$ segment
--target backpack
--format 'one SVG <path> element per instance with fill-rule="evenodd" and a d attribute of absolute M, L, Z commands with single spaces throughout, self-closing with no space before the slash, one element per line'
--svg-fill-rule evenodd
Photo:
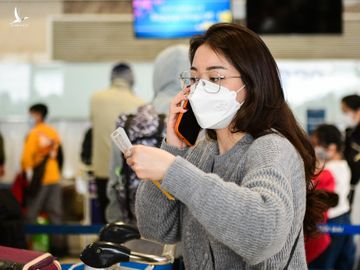
<path fill-rule="evenodd" d="M 136 114 L 121 115 L 118 120 L 117 127 L 122 126 L 127 134 L 132 144 L 139 144 L 157 147 L 160 147 L 162 141 L 165 133 L 165 121 L 166 115 L 162 114 L 157 114 L 153 107 L 150 105 L 144 105 L 139 108 Z M 135 212 L 135 200 L 137 188 L 141 180 L 136 175 L 132 169 L 127 164 L 125 159 L 123 159 L 122 167 L 120 172 L 118 172 L 119 180 L 117 185 L 112 188 L 116 188 L 117 200 L 125 222 L 132 223 L 136 223 Z"/>

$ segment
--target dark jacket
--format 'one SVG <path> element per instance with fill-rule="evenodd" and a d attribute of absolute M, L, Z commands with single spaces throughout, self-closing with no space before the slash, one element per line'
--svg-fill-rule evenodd
<path fill-rule="evenodd" d="M 4 143 L 3 138 L 1 134 L 0 135 L 0 167 L 2 164 L 3 166 L 5 162 L 5 158 Z"/>
<path fill-rule="evenodd" d="M 359 182 L 360 178 L 360 124 L 358 124 L 355 128 L 349 129 L 346 130 L 345 146 L 344 153 L 345 158 L 347 161 L 351 170 L 351 185 L 355 185 Z"/>

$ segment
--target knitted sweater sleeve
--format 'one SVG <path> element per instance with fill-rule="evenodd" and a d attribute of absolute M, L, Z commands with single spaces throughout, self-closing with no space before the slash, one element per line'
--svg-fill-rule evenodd
<path fill-rule="evenodd" d="M 284 138 L 277 135 L 267 135 L 254 141 L 248 151 L 241 185 L 221 179 L 217 174 L 205 173 L 186 160 L 180 157 L 172 164 L 163 180 L 162 186 L 188 207 L 190 211 L 211 235 L 241 256 L 250 264 L 257 264 L 276 254 L 283 248 L 290 232 L 292 222 L 294 217 L 293 200 L 306 200 L 300 195 L 294 195 L 291 185 L 291 181 L 304 181 L 302 172 L 293 174 L 292 171 L 303 171 L 303 163 L 295 148 Z M 159 239 L 163 238 L 170 229 L 158 221 L 155 227 L 148 233 Z M 163 217 L 167 217 L 164 213 L 169 211 L 169 206 L 158 205 Z M 155 213 L 148 211 L 146 221 Z M 298 175 L 300 179 L 295 179 L 294 175 Z M 170 215 L 170 219 L 174 219 L 174 216 Z"/>
<path fill-rule="evenodd" d="M 150 181 L 144 181 L 139 184 L 136 195 L 136 200 L 135 209 L 137 220 L 137 224 L 142 236 L 148 239 L 170 244 L 178 242 L 181 238 L 180 227 L 180 203 L 178 200 L 172 201 L 168 200 L 166 196 Z M 181 149 L 167 144 L 163 141 L 161 148 L 177 156 L 185 156 L 188 151 L 188 148 Z M 161 223 L 161 230 L 156 231 Z"/>

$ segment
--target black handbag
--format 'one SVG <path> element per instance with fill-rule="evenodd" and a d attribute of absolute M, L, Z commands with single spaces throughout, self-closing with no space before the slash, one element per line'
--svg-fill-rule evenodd
<path fill-rule="evenodd" d="M 49 155 L 46 155 L 42 161 L 37 165 L 33 168 L 33 174 L 29 185 L 26 191 L 26 195 L 31 198 L 35 197 L 38 193 L 42 185 L 42 180 L 44 176 L 46 165 L 47 162 L 49 158 Z"/>

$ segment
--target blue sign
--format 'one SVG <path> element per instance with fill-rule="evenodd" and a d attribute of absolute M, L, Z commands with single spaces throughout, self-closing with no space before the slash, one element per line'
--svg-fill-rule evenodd
<path fill-rule="evenodd" d="M 307 112 L 307 133 L 310 134 L 320 125 L 324 123 L 325 123 L 325 110 L 323 109 L 308 109 Z"/>
<path fill-rule="evenodd" d="M 197 1 L 189 0 L 133 0 L 134 31 L 136 37 L 147 38 L 179 38 L 190 37 L 196 34 L 204 33 L 212 24 L 220 22 L 232 22 L 231 5 L 231 0 L 201 0 Z"/>

